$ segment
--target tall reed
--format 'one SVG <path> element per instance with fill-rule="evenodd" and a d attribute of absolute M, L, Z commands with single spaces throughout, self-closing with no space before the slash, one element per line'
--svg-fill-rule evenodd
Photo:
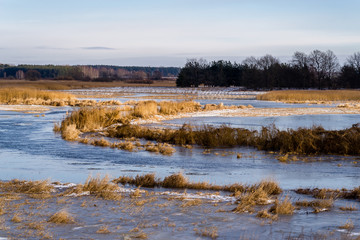
<path fill-rule="evenodd" d="M 44 104 L 41 102 L 61 100 L 65 100 L 67 101 L 75 98 L 74 95 L 66 93 L 58 92 L 54 92 L 41 90 L 22 88 L 0 88 L 0 103 L 11 104 L 22 104 L 26 102 L 39 102 L 40 104 Z"/>
<path fill-rule="evenodd" d="M 278 101 L 353 101 L 360 101 L 360 90 L 284 90 L 282 91 L 273 91 L 263 94 L 257 96 L 257 100 Z"/>

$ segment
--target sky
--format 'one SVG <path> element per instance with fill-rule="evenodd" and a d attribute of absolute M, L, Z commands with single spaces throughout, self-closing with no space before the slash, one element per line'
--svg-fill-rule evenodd
<path fill-rule="evenodd" d="M 188 58 L 203 58 L 209 61 L 221 59 L 240 62 L 246 57 L 270 54 L 283 60 L 290 59 L 295 51 L 309 53 L 316 48 L 323 51 L 330 49 L 341 59 L 360 51 L 360 0 L 209 0 L 0 0 L 0 63 L 17 64 L 103 64 L 135 66 L 183 66 Z"/>

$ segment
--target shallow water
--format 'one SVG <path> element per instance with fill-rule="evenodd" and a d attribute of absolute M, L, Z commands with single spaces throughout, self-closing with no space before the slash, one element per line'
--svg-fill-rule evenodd
<path fill-rule="evenodd" d="M 52 131 L 54 123 L 60 121 L 65 115 L 67 108 L 54 108 L 42 117 L 35 117 L 31 114 L 8 112 L 0 112 L 0 161 L 2 165 L 0 172 L 2 181 L 15 178 L 24 179 L 51 179 L 56 181 L 80 183 L 84 181 L 89 174 L 107 173 L 114 177 L 122 175 L 135 175 L 144 173 L 155 172 L 158 176 L 162 177 L 181 171 L 194 181 L 205 181 L 218 184 L 226 184 L 238 182 L 247 183 L 253 183 L 265 178 L 273 178 L 279 181 L 282 187 L 286 189 L 294 189 L 298 187 L 319 187 L 336 188 L 340 187 L 353 188 L 360 183 L 359 164 L 351 163 L 358 157 L 309 157 L 302 161 L 286 164 L 279 163 L 276 159 L 276 155 L 258 151 L 253 148 L 219 149 L 214 149 L 211 154 L 202 154 L 203 149 L 199 148 L 189 149 L 178 147 L 176 153 L 170 157 L 142 151 L 138 152 L 129 152 L 116 149 L 97 147 L 74 142 L 63 141 L 60 136 Z M 237 159 L 235 154 L 229 154 L 230 151 L 243 153 L 242 159 Z M 342 164 L 341 168 L 336 166 Z"/>
<path fill-rule="evenodd" d="M 164 156 L 143 151 L 137 152 L 128 152 L 116 149 L 98 147 L 65 141 L 52 131 L 54 123 L 62 120 L 69 108 L 53 108 L 42 117 L 37 117 L 33 114 L 0 111 L 0 180 L 20 179 L 29 180 L 49 179 L 53 181 L 83 183 L 90 174 L 110 174 L 113 178 L 124 175 L 134 176 L 138 174 L 154 173 L 161 178 L 180 171 L 192 181 L 205 181 L 219 185 L 237 183 L 254 183 L 270 178 L 278 181 L 280 185 L 295 202 L 300 197 L 291 190 L 298 188 L 346 188 L 351 189 L 360 185 L 360 157 L 329 156 L 305 157 L 300 161 L 284 164 L 276 160 L 277 154 L 263 152 L 250 148 L 222 149 L 213 149 L 210 154 L 202 154 L 204 149 L 198 148 L 189 149 L 179 148 L 173 156 Z M 173 201 L 165 210 L 150 208 L 143 208 L 132 213 L 126 206 L 116 211 L 117 203 L 95 200 L 98 207 L 90 210 L 73 207 L 82 203 L 82 199 L 74 199 L 68 209 L 76 214 L 83 224 L 52 229 L 58 236 L 79 237 L 102 239 L 123 239 L 127 232 L 141 223 L 158 222 L 160 227 L 146 231 L 150 239 L 178 239 L 202 237 L 193 231 L 194 223 L 199 228 L 217 226 L 220 240 L 243 237 L 278 239 L 300 235 L 311 236 L 317 232 L 326 233 L 335 230 L 335 237 L 339 238 L 343 233 L 339 232 L 338 226 L 343 225 L 349 218 L 356 224 L 355 233 L 359 232 L 359 211 L 349 212 L 341 212 L 336 207 L 333 211 L 316 214 L 311 214 L 302 210 L 291 216 L 284 216 L 272 224 L 264 223 L 250 214 L 235 214 L 230 211 L 235 205 L 227 206 L 225 202 L 218 207 L 225 207 L 226 212 L 218 212 L 209 204 L 184 210 L 179 208 L 179 203 Z M 197 124 L 202 123 L 218 124 L 227 123 L 234 127 L 244 127 L 256 129 L 263 125 L 274 124 L 281 129 L 303 127 L 320 124 L 328 129 L 342 129 L 358 122 L 359 115 L 307 115 L 266 118 L 257 117 L 237 118 L 213 118 L 209 119 L 195 118 L 190 119 Z M 101 216 L 108 216 L 106 223 L 114 234 L 104 235 L 94 235 L 101 224 Z M 335 205 L 359 204 L 353 201 L 337 200 Z M 239 159 L 229 151 L 242 153 L 243 157 Z M 168 121 L 179 125 L 187 119 Z M 49 211 L 62 207 L 55 204 Z M 175 222 L 176 227 L 169 227 L 169 223 Z M 119 214 L 127 220 L 119 220 Z M 0 238 L 5 233 L 0 230 Z M 256 106 L 255 100 L 251 105 Z M 259 106 L 265 103 L 259 102 Z"/>
<path fill-rule="evenodd" d="M 282 130 L 291 129 L 296 129 L 301 127 L 310 128 L 314 126 L 321 126 L 327 130 L 339 130 L 349 128 L 354 124 L 360 123 L 360 114 L 321 114 L 317 115 L 298 115 L 286 116 L 264 117 L 196 117 L 176 119 L 165 121 L 163 122 L 167 124 L 172 124 L 181 125 L 185 123 L 193 125 L 201 125 L 208 124 L 212 125 L 217 126 L 225 124 L 229 125 L 235 128 L 244 128 L 252 130 L 261 130 L 262 126 L 269 126 L 274 124 L 276 127 Z"/>

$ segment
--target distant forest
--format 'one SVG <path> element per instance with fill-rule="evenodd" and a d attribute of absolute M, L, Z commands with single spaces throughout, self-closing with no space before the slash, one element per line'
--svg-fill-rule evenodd
<path fill-rule="evenodd" d="M 46 65 L 19 65 L 15 66 L 4 64 L 0 64 L 0 78 L 13 79 L 19 79 L 36 80 L 43 79 L 66 80 L 98 81 L 135 80 L 158 80 L 165 78 L 177 77 L 180 71 L 180 68 L 172 67 L 153 67 L 119 66 L 97 65 L 78 66 Z"/>
<path fill-rule="evenodd" d="M 310 88 L 325 89 L 350 88 L 360 88 L 360 52 L 355 53 L 349 57 L 342 67 L 340 65 L 337 56 L 330 50 L 324 52 L 315 50 L 308 54 L 300 52 L 295 52 L 290 63 L 281 63 L 278 58 L 268 55 L 259 58 L 251 57 L 246 58 L 241 64 L 235 63 L 228 61 L 214 61 L 209 63 L 202 59 L 190 59 L 181 70 L 177 79 L 176 83 L 178 87 L 196 87 L 200 85 L 211 86 L 241 86 L 250 89 L 274 89 L 291 88 L 306 89 Z"/>

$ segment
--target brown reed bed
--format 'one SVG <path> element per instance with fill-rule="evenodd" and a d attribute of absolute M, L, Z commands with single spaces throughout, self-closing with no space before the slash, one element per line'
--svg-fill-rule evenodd
<path fill-rule="evenodd" d="M 41 181 L 24 181 L 15 179 L 7 182 L 0 182 L 0 191 L 4 192 L 13 193 L 38 194 L 49 193 L 51 193 L 54 189 L 54 188 L 47 180 Z"/>
<path fill-rule="evenodd" d="M 32 88 L 0 88 L 0 104 L 15 105 L 36 105 L 59 106 L 76 106 L 81 107 L 88 106 L 121 105 L 120 101 L 112 100 L 107 100 L 98 102 L 94 100 L 87 99 L 81 100 L 75 98 L 75 95 L 67 93 L 55 91 L 41 90 L 36 89 Z"/>
<path fill-rule="evenodd" d="M 5 104 L 25 104 L 48 105 L 56 105 L 62 101 L 67 102 L 74 100 L 75 96 L 71 94 L 60 92 L 56 92 L 41 90 L 22 88 L 0 88 L 0 103 Z"/>
<path fill-rule="evenodd" d="M 264 180 L 257 184 L 249 185 L 245 185 L 236 183 L 234 184 L 222 186 L 210 184 L 206 182 L 191 182 L 181 173 L 176 173 L 166 177 L 162 180 L 158 178 L 153 174 L 138 175 L 135 177 L 121 176 L 113 180 L 114 183 L 119 183 L 124 185 L 128 184 L 133 185 L 140 187 L 147 187 L 151 188 L 158 187 L 168 188 L 189 189 L 202 190 L 221 191 L 225 191 L 239 194 L 247 192 L 253 192 L 257 190 L 261 190 L 268 195 L 276 195 L 280 194 L 283 190 L 279 187 L 278 183 L 272 180 Z"/>
<path fill-rule="evenodd" d="M 63 120 L 60 127 L 60 131 L 63 132 L 68 126 L 75 125 L 77 129 L 83 132 L 89 132 L 104 128 L 117 123 L 121 123 L 123 118 L 121 109 L 117 108 L 93 107 L 85 107 L 73 112 Z"/>
<path fill-rule="evenodd" d="M 307 155 L 324 154 L 351 155 L 360 155 L 360 127 L 357 123 L 350 128 L 342 130 L 326 130 L 320 126 L 316 126 L 309 128 L 290 129 L 281 131 L 274 126 L 263 127 L 260 131 L 252 131 L 245 129 L 235 128 L 225 125 L 218 127 L 207 125 L 195 127 L 185 124 L 179 129 L 158 129 L 129 124 L 131 119 L 139 117 L 148 117 L 158 111 L 156 103 L 152 101 L 147 101 L 137 104 L 134 109 L 138 108 L 138 113 L 134 115 L 131 111 L 126 115 L 122 112 L 121 108 L 101 107 L 85 107 L 73 112 L 62 121 L 61 126 L 55 126 L 54 130 L 60 130 L 64 139 L 73 140 L 77 138 L 77 134 L 76 129 L 82 132 L 100 131 L 101 130 L 109 137 L 122 139 L 127 138 L 131 138 L 142 139 L 181 146 L 197 145 L 210 148 L 219 147 L 227 147 L 250 146 L 258 148 L 259 150 L 276 151 L 285 154 L 285 157 L 280 157 L 279 161 L 288 161 L 286 153 Z M 148 146 L 148 151 L 158 152 L 162 152 L 166 153 L 165 145 Z M 151 109 L 146 112 L 140 109 Z M 171 155 L 171 149 L 168 149 Z"/>
<path fill-rule="evenodd" d="M 360 101 L 360 90 L 283 90 L 281 91 L 273 91 L 263 94 L 257 96 L 257 100 L 275 101 L 296 102 L 304 102 L 308 101 L 313 102 L 313 101 L 317 102 L 321 102 L 323 101 L 327 102 L 332 101 Z"/>
<path fill-rule="evenodd" d="M 202 109 L 202 105 L 201 107 L 200 103 L 192 101 L 182 101 L 178 102 L 174 101 L 162 101 L 158 103 L 159 107 L 159 113 L 165 115 L 172 115 L 180 113 L 189 112 L 194 112 L 199 111 Z"/>
<path fill-rule="evenodd" d="M 178 145 L 191 145 L 196 144 L 205 147 L 220 147 L 253 146 L 260 150 L 275 151 L 279 151 L 283 153 L 288 153 L 309 155 L 322 154 L 355 155 L 360 155 L 360 126 L 356 125 L 350 128 L 343 130 L 326 130 L 321 127 L 305 128 L 300 128 L 296 130 L 290 129 L 282 131 L 273 126 L 267 127 L 263 127 L 261 131 L 252 131 L 245 129 L 232 128 L 226 125 L 221 126 L 216 128 L 211 126 L 193 127 L 185 124 L 179 129 L 155 129 L 134 125 L 124 125 L 118 126 L 107 131 L 108 136 L 118 138 L 127 138 L 132 137 Z"/>

